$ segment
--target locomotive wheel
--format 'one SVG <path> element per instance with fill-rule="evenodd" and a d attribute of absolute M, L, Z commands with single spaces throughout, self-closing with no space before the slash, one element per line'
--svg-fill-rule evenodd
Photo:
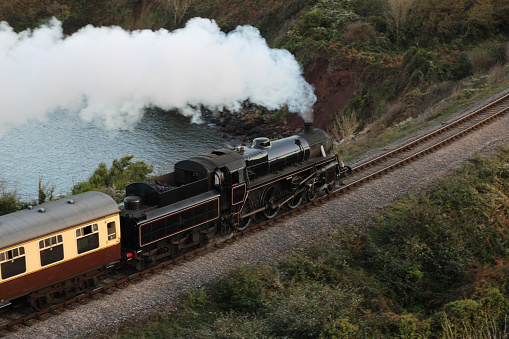
<path fill-rule="evenodd" d="M 276 186 L 271 186 L 266 189 L 262 197 L 262 203 L 261 205 L 266 207 L 266 209 L 262 211 L 263 216 L 267 219 L 271 219 L 277 215 L 279 211 L 279 206 L 276 204 L 281 197 L 280 189 Z"/>
<path fill-rule="evenodd" d="M 314 183 L 313 185 L 309 186 L 307 190 L 306 196 L 308 200 L 308 201 L 312 201 L 316 199 L 317 195 L 317 189 Z"/>
<path fill-rule="evenodd" d="M 329 184 L 328 183 L 326 190 L 325 189 L 326 194 L 328 194 L 332 193 L 335 189 L 336 188 L 336 184 L 337 183 L 333 182 Z"/>
<path fill-rule="evenodd" d="M 251 226 L 254 222 L 254 215 L 249 216 L 244 218 L 243 215 L 249 213 L 254 210 L 253 202 L 248 198 L 247 198 L 241 212 L 240 218 L 238 226 L 236 226 L 237 231 L 241 231 Z"/>
<path fill-rule="evenodd" d="M 305 191 L 303 190 L 301 190 L 297 192 L 296 193 L 287 203 L 288 208 L 290 209 L 294 209 L 298 207 L 302 203 L 305 193 L 304 195 Z"/>

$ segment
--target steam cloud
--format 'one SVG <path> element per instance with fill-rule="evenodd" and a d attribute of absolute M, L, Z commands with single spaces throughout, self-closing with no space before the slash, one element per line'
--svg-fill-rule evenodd
<path fill-rule="evenodd" d="M 184 28 L 171 32 L 164 30 L 155 31 L 145 30 L 129 32 L 117 27 L 85 27 L 70 36 L 64 36 L 60 22 L 54 18 L 46 25 L 34 30 L 17 33 L 5 22 L 0 22 L 0 124 L 4 127 L 20 125 L 31 119 L 41 119 L 59 107 L 74 112 L 78 112 L 85 121 L 99 120 L 110 128 L 125 128 L 134 124 L 141 118 L 145 107 L 156 106 L 165 109 L 178 109 L 182 114 L 191 116 L 194 123 L 200 121 L 200 115 L 194 107 L 202 105 L 212 109 L 227 108 L 235 112 L 246 99 L 270 109 L 277 109 L 287 104 L 290 111 L 300 113 L 307 121 L 313 118 L 308 115 L 316 99 L 313 87 L 305 81 L 300 66 L 288 51 L 269 48 L 257 29 L 249 26 L 242 26 L 227 34 L 223 33 L 213 20 L 198 18 L 191 19 Z"/>

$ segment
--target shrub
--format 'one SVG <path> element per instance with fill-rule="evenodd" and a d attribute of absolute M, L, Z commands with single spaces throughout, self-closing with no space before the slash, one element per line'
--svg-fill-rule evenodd
<path fill-rule="evenodd" d="M 304 35 L 311 35 L 313 30 L 317 28 L 325 28 L 329 27 L 331 23 L 331 19 L 325 15 L 323 11 L 319 9 L 314 10 L 310 11 L 305 14 L 300 27 L 301 30 Z"/>
<path fill-rule="evenodd" d="M 465 271 L 474 265 L 490 264 L 499 258 L 504 258 L 507 254 L 509 231 L 507 223 L 509 185 L 506 180 L 509 157 L 506 150 L 499 158 L 491 161 L 478 157 L 473 159 L 464 167 L 462 175 L 443 183 L 434 191 L 419 197 L 411 197 L 403 200 L 396 206 L 389 208 L 387 214 L 370 233 L 370 239 L 363 252 L 364 267 L 379 276 L 380 280 L 394 292 L 397 301 L 408 307 L 432 306 L 428 300 L 438 300 L 462 281 Z"/>
<path fill-rule="evenodd" d="M 264 321 L 256 317 L 235 312 L 230 312 L 219 316 L 212 324 L 193 332 L 189 337 L 198 338 L 222 338 L 226 339 L 231 338 L 264 338 L 268 337 Z"/>
<path fill-rule="evenodd" d="M 72 187 L 72 194 L 76 194 L 92 190 L 102 190 L 106 193 L 115 195 L 115 192 L 111 192 L 111 190 L 105 190 L 105 188 L 112 188 L 118 190 L 123 190 L 128 183 L 137 182 L 147 179 L 149 174 L 153 172 L 153 166 L 147 164 L 143 161 L 133 162 L 131 161 L 134 156 L 125 156 L 119 160 L 115 158 L 109 171 L 105 163 L 100 163 L 98 167 L 91 176 L 88 181 L 79 182 Z M 121 201 L 124 197 L 118 194 L 117 201 Z"/>
<path fill-rule="evenodd" d="M 202 307 L 207 303 L 207 296 L 206 292 L 204 288 L 199 288 L 201 289 L 194 289 L 187 293 L 184 303 L 185 308 L 194 309 Z"/>
<path fill-rule="evenodd" d="M 7 184 L 4 180 L 0 180 L 0 215 L 8 214 L 19 210 L 22 206 L 18 196 L 16 190 L 10 191 L 7 188 Z"/>
<path fill-rule="evenodd" d="M 455 233 L 448 229 L 444 217 L 436 214 L 436 207 L 432 205 L 428 199 L 414 199 L 408 200 L 406 207 L 393 207 L 389 212 L 389 216 L 383 219 L 370 233 L 372 241 L 365 248 L 366 260 L 364 266 L 378 275 L 380 280 L 395 294 L 396 300 L 406 306 L 426 306 L 430 300 L 436 300 L 439 295 L 459 282 L 463 272 L 467 267 L 470 256 Z"/>
<path fill-rule="evenodd" d="M 272 290 L 279 288 L 279 279 L 271 272 L 270 268 L 263 266 L 246 266 L 241 266 L 230 272 L 223 278 L 211 285 L 211 297 L 225 309 L 232 309 L 238 311 L 250 311 L 252 312 L 257 311 L 265 305 L 269 297 Z"/>
<path fill-rule="evenodd" d="M 474 49 L 468 54 L 469 60 L 472 66 L 474 73 L 483 72 L 488 70 L 496 65 L 504 64 L 507 60 L 506 51 L 506 45 L 502 43 L 496 42 L 487 42 L 482 44 L 478 47 Z"/>
<path fill-rule="evenodd" d="M 356 42 L 362 42 L 366 43 L 372 40 L 376 37 L 376 32 L 369 24 L 361 22 L 355 22 L 348 25 L 345 31 L 344 35 L 344 39 L 347 44 L 350 44 Z"/>
<path fill-rule="evenodd" d="M 327 284 L 337 284 L 344 280 L 344 271 L 348 270 L 351 259 L 350 252 L 343 250 L 342 240 L 345 238 L 351 241 L 353 237 L 343 237 L 340 241 L 338 236 L 333 236 L 328 238 L 322 243 L 317 244 L 303 251 L 293 253 L 285 262 L 280 265 L 281 272 L 288 281 L 293 283 L 308 282 L 317 282 Z"/>
<path fill-rule="evenodd" d="M 350 316 L 357 316 L 359 312 L 359 306 L 362 300 L 360 296 L 354 292 L 345 290 L 334 286 L 330 286 L 317 283 L 310 283 L 302 285 L 290 287 L 284 294 L 277 297 L 272 300 L 267 315 L 267 319 L 271 332 L 279 336 L 288 337 L 297 337 L 301 338 L 310 337 L 316 337 L 322 333 L 325 327 L 334 320 L 344 318 Z"/>
<path fill-rule="evenodd" d="M 320 335 L 320 339 L 330 338 L 331 339 L 340 339 L 344 338 L 346 339 L 361 338 L 359 331 L 359 325 L 351 324 L 348 317 L 345 318 L 337 319 L 331 323 L 325 326 L 324 331 Z"/>

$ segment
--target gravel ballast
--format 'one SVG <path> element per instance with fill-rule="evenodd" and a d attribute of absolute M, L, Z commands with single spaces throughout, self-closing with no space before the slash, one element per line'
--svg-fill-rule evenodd
<path fill-rule="evenodd" d="M 509 114 L 481 129 L 425 157 L 376 180 L 372 181 L 329 202 L 281 222 L 274 226 L 239 240 L 230 245 L 197 258 L 180 266 L 162 271 L 103 297 L 69 309 L 7 335 L 6 338 L 64 338 L 87 337 L 120 331 L 127 325 L 154 315 L 171 312 L 176 309 L 178 300 L 183 293 L 220 277 L 226 272 L 243 263 L 274 263 L 289 254 L 294 247 L 306 245 L 318 236 L 337 230 L 339 227 L 364 225 L 383 208 L 403 195 L 419 192 L 428 188 L 439 179 L 461 168 L 463 162 L 477 154 L 487 154 L 504 145 L 509 145 Z"/>

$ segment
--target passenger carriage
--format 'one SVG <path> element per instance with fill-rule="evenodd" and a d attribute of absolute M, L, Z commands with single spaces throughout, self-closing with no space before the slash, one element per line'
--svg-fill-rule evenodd
<path fill-rule="evenodd" d="M 117 204 L 110 196 L 100 192 L 87 192 L 0 217 L 0 304 L 23 296 L 36 308 L 44 307 L 56 296 L 63 294 L 68 295 L 76 294 L 93 286 L 105 267 L 121 259 L 119 208 Z"/>

